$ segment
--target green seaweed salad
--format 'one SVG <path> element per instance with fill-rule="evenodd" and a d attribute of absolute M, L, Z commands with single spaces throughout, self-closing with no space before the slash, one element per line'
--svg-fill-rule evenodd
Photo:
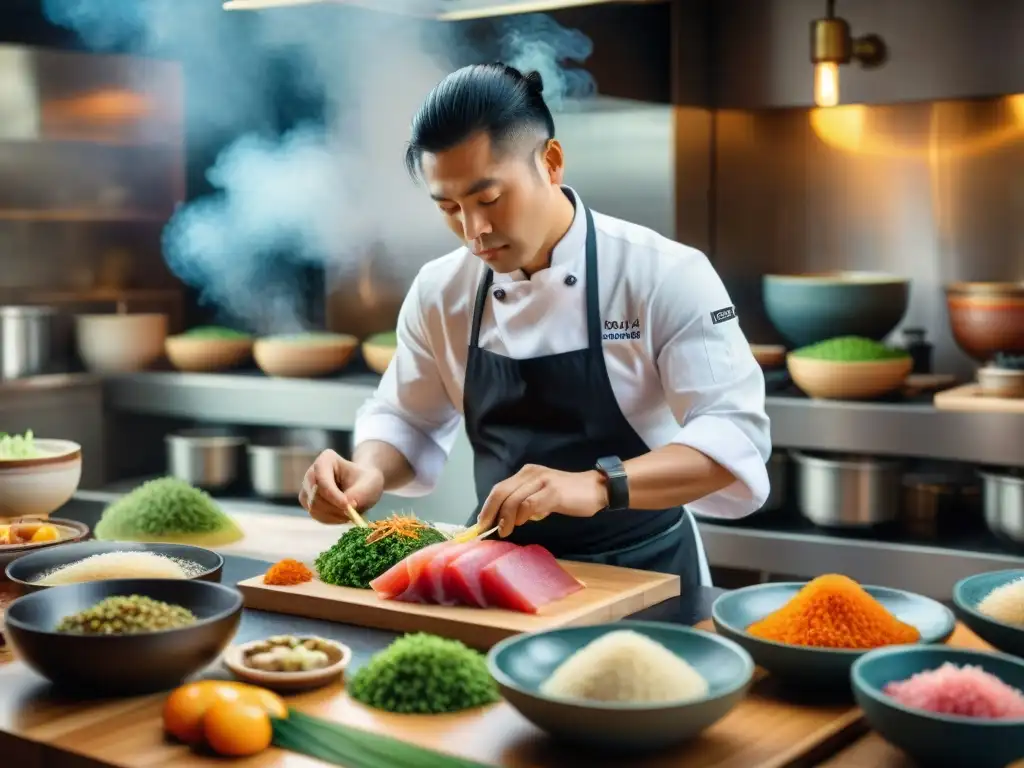
<path fill-rule="evenodd" d="M 856 336 L 845 336 L 822 341 L 796 350 L 791 353 L 796 357 L 839 362 L 866 362 L 908 358 L 910 354 L 904 350 L 888 346 L 878 341 Z"/>
<path fill-rule="evenodd" d="M 393 515 L 386 519 L 372 523 L 369 528 L 354 527 L 341 536 L 335 544 L 316 558 L 314 564 L 320 579 L 326 584 L 364 589 L 370 589 L 370 582 L 412 553 L 429 545 L 447 540 L 446 536 L 435 528 L 413 517 Z"/>

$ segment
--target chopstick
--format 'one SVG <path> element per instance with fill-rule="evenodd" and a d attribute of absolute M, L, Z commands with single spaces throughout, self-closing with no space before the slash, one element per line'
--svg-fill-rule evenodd
<path fill-rule="evenodd" d="M 369 527 L 368 523 L 367 523 L 353 506 L 349 504 L 346 511 L 355 525 L 358 527 Z M 307 511 L 311 509 L 317 497 L 318 490 L 318 486 L 314 485 L 310 497 Z"/>

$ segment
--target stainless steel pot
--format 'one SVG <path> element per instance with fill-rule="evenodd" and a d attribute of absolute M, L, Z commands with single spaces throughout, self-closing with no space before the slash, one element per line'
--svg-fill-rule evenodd
<path fill-rule="evenodd" d="M 0 310 L 0 380 L 18 379 L 53 372 L 54 368 L 53 349 L 53 332 L 56 309 L 44 306 L 2 306 Z"/>
<path fill-rule="evenodd" d="M 893 460 L 864 456 L 834 454 L 815 454 L 793 451 L 791 455 L 797 466 L 796 476 L 797 504 L 802 515 L 816 525 L 824 527 L 847 528 L 860 528 L 889 523 L 896 520 L 900 509 L 901 487 L 901 463 Z"/>
<path fill-rule="evenodd" d="M 981 472 L 984 516 L 988 528 L 995 534 L 1006 537 L 1019 544 L 1024 544 L 1024 477 L 1018 474 L 991 472 Z"/>
<path fill-rule="evenodd" d="M 908 534 L 932 540 L 937 540 L 981 529 L 981 487 L 975 478 L 965 478 L 949 473 L 928 473 L 905 476 L 903 480 L 903 505 L 900 516 L 901 528 Z"/>
<path fill-rule="evenodd" d="M 227 489 L 239 479 L 242 467 L 243 449 L 247 441 L 242 437 L 211 429 L 192 429 L 167 435 L 165 439 L 168 456 L 168 469 L 170 474 L 199 488 L 213 491 Z"/>
<path fill-rule="evenodd" d="M 253 490 L 260 496 L 270 499 L 296 498 L 301 490 L 303 477 L 321 451 L 312 448 L 296 446 L 280 446 L 250 445 L 248 449 L 249 469 Z"/>

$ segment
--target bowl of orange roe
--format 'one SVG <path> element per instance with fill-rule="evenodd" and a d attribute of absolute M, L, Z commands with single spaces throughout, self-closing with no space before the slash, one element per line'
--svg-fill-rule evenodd
<path fill-rule="evenodd" d="M 863 586 L 842 574 L 827 574 L 806 582 L 767 583 L 731 591 L 719 597 L 712 606 L 712 620 L 718 633 L 735 641 L 749 652 L 756 664 L 771 674 L 790 683 L 848 688 L 851 665 L 868 651 L 887 646 L 945 642 L 954 631 L 955 618 L 951 610 L 935 600 L 906 591 L 876 586 Z"/>

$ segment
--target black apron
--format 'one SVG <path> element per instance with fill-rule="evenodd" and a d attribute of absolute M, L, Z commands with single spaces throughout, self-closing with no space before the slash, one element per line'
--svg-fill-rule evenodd
<path fill-rule="evenodd" d="M 494 275 L 488 267 L 481 281 L 475 303 L 464 391 L 464 411 L 467 434 L 474 451 L 474 475 L 479 504 L 471 525 L 494 485 L 517 473 L 525 465 L 534 464 L 569 472 L 591 471 L 600 457 L 615 455 L 624 461 L 646 454 L 650 449 L 621 412 L 606 369 L 602 345 L 596 237 L 592 214 L 586 207 L 586 314 L 589 346 L 580 350 L 520 360 L 490 352 L 479 347 L 480 324 Z M 603 511 L 588 519 L 555 514 L 517 527 L 507 540 L 519 544 L 541 544 L 561 559 L 600 563 L 680 575 L 684 595 L 701 586 L 697 543 L 689 513 L 682 506 L 659 511 L 637 510 Z"/>

